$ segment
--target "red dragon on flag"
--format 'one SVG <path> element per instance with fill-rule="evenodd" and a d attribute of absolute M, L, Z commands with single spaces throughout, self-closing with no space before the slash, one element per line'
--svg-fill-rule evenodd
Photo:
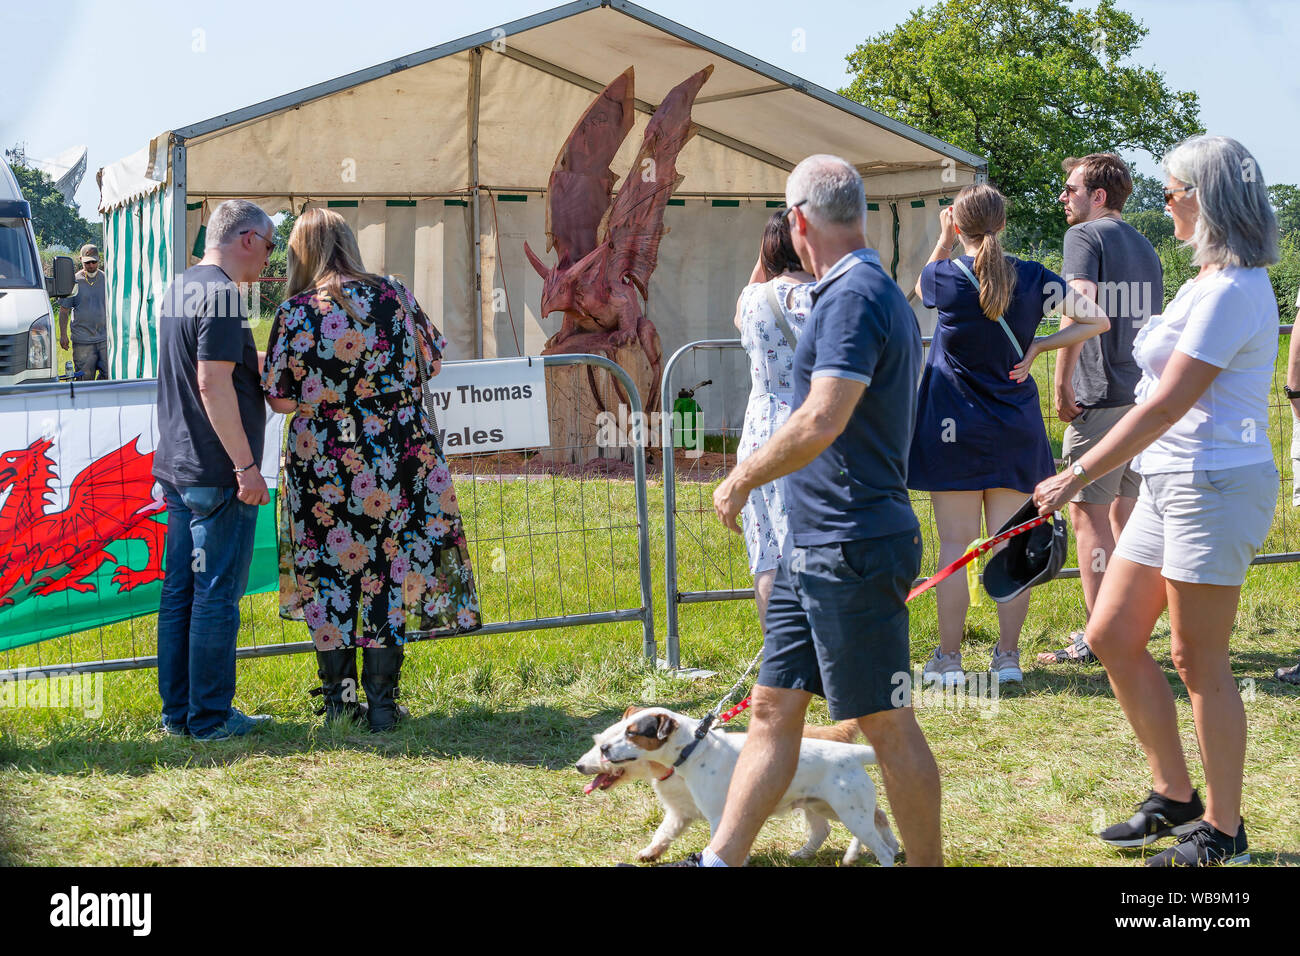
<path fill-rule="evenodd" d="M 147 565 L 139 570 L 119 563 L 112 579 L 121 593 L 163 578 L 162 556 L 167 526 L 150 518 L 166 509 L 163 501 L 153 497 L 154 480 L 151 473 L 153 454 L 136 451 L 138 437 L 92 462 L 73 478 L 66 509 L 47 512 L 50 484 L 58 479 L 54 460 L 49 454 L 54 442 L 43 437 L 25 447 L 0 454 L 0 494 L 9 493 L 0 509 L 0 609 L 32 595 L 46 595 L 68 589 L 80 592 L 95 591 L 95 584 L 85 580 L 105 563 L 118 560 L 105 549 L 114 541 L 140 538 L 148 548 Z"/>

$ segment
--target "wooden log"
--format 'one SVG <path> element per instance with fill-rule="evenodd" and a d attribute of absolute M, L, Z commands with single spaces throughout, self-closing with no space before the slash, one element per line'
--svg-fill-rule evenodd
<path fill-rule="evenodd" d="M 551 445 L 540 453 L 542 461 L 551 464 L 584 464 L 593 459 L 602 458 L 631 463 L 634 459 L 632 441 L 635 436 L 632 409 L 612 376 L 602 369 L 583 365 L 547 367 L 546 378 Z M 614 351 L 613 360 L 627 371 L 636 385 L 643 404 L 654 391 L 654 369 L 637 341 Z M 644 440 L 658 439 L 649 429 L 650 413 L 659 409 L 645 409 Z"/>

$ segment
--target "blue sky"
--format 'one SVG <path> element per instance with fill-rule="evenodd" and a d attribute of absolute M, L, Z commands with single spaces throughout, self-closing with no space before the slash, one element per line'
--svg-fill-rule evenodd
<path fill-rule="evenodd" d="M 0 146 L 24 140 L 31 156 L 49 157 L 74 144 L 89 145 L 89 171 L 77 196 L 84 214 L 92 217 L 97 197 L 93 171 L 140 148 L 158 133 L 555 6 L 551 0 L 489 0 L 474 4 L 396 0 L 339 0 L 207 3 L 74 1 L 47 5 L 7 3 L 0 13 L 0 34 L 6 38 L 6 77 L 0 89 Z M 1135 59 L 1164 73 L 1170 86 L 1200 93 L 1202 121 L 1209 131 L 1237 137 L 1255 154 L 1267 182 L 1300 183 L 1300 78 L 1295 45 L 1300 36 L 1300 3 L 1295 0 L 1119 0 L 1151 30 Z M 767 0 L 645 0 L 653 11 L 832 90 L 847 85 L 845 55 L 863 40 L 902 21 L 923 0 L 806 0 L 796 3 Z M 806 33 L 806 49 L 798 53 L 791 39 L 796 28 Z M 1155 174 L 1156 161 L 1139 155 L 1138 169 Z M 206 49 L 195 52 L 195 30 L 202 30 Z"/>

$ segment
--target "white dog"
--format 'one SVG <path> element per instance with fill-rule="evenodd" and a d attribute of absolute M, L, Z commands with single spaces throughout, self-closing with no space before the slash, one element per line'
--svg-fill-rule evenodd
<path fill-rule="evenodd" d="M 695 738 L 698 721 L 662 708 L 629 708 L 621 720 L 594 737 L 595 745 L 576 763 L 579 772 L 596 775 L 583 791 L 607 790 L 628 779 L 649 779 L 667 814 L 648 845 L 637 854 L 640 861 L 656 860 L 692 820 L 704 818 L 715 833 L 722 814 L 729 783 L 747 734 L 709 731 L 679 766 L 673 766 Z M 813 733 L 837 739 L 814 739 L 805 734 L 795 776 L 777 808 L 777 814 L 803 808 L 808 824 L 808 841 L 793 857 L 811 858 L 829 835 L 829 820 L 838 819 L 855 835 L 842 861 L 852 865 L 864 843 L 884 866 L 891 866 L 899 847 L 884 814 L 876 805 L 875 786 L 862 765 L 875 762 L 874 749 L 838 741 L 853 738 L 857 729 L 847 722 L 832 728 L 808 728 Z"/>

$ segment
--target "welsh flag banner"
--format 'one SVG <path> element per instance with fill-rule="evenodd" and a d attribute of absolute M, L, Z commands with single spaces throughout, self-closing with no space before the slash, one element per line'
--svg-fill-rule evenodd
<path fill-rule="evenodd" d="M 0 396 L 0 650 L 17 647 L 143 615 L 156 615 L 159 605 L 167 527 L 165 507 L 150 470 L 157 441 L 156 382 L 145 380 L 77 388 L 72 394 L 65 385 Z M 248 592 L 278 589 L 275 510 L 277 473 L 284 416 L 268 414 L 263 470 L 271 489 L 272 503 L 260 508 Z"/>

